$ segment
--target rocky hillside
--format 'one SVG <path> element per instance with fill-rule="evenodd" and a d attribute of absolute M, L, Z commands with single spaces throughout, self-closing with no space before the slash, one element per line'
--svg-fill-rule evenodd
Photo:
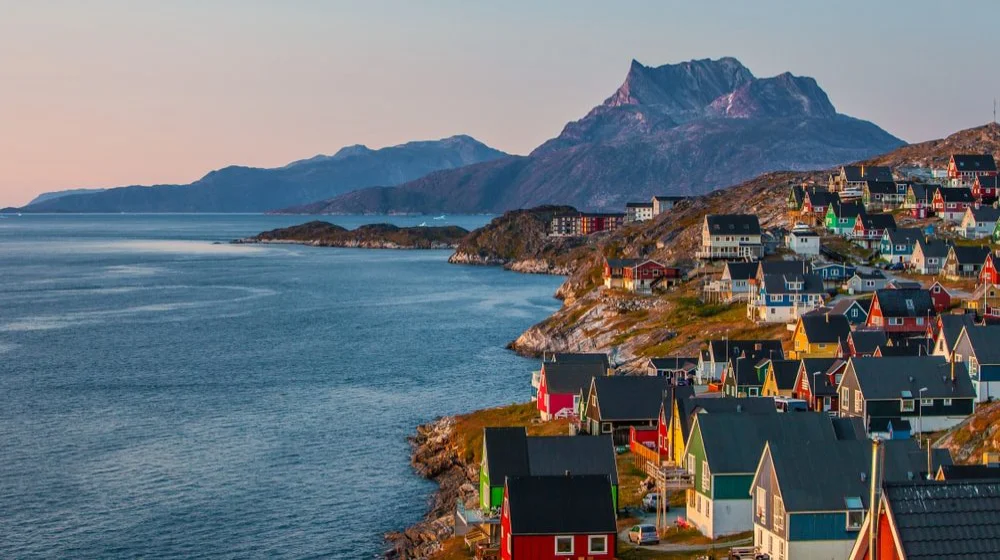
<path fill-rule="evenodd" d="M 49 196 L 45 199 L 35 201 L 20 211 L 31 212 L 263 212 L 333 197 L 356 189 L 378 185 L 397 185 L 443 169 L 451 169 L 507 156 L 467 136 L 455 136 L 441 140 L 414 142 L 376 150 L 361 146 L 345 147 L 332 156 L 322 155 L 294 162 L 282 167 L 269 169 L 240 166 L 229 166 L 209 173 L 199 180 L 187 185 L 129 186 L 94 192 Z"/>
<path fill-rule="evenodd" d="M 262 233 L 250 238 L 236 240 L 235 243 L 293 243 L 317 246 L 392 249 L 441 249 L 454 248 L 470 233 L 463 228 L 456 226 L 430 227 L 401 227 L 390 224 L 376 224 L 364 225 L 352 230 L 323 221 L 312 221 L 301 225 L 277 229 Z"/>
<path fill-rule="evenodd" d="M 559 202 L 585 209 L 621 208 L 628 200 L 648 200 L 653 194 L 702 194 L 779 169 L 820 169 L 886 152 L 904 143 L 873 124 L 839 114 L 814 79 L 784 74 L 770 78 L 757 78 L 736 59 L 726 58 L 652 67 L 633 62 L 623 84 L 611 96 L 578 121 L 567 124 L 559 136 L 542 144 L 526 157 L 512 157 L 432 174 L 398 187 L 359 190 L 318 205 L 318 211 L 336 213 L 393 212 L 497 212 Z"/>
<path fill-rule="evenodd" d="M 977 406 L 976 412 L 961 424 L 948 432 L 935 445 L 949 449 L 956 463 L 967 464 L 981 464 L 984 452 L 1000 452 L 1000 401 Z"/>
<path fill-rule="evenodd" d="M 982 126 L 959 131 L 945 138 L 913 144 L 870 159 L 864 162 L 871 165 L 939 167 L 944 167 L 953 153 L 964 153 L 969 154 L 990 153 L 1000 161 L 1000 124 L 989 123 Z"/>

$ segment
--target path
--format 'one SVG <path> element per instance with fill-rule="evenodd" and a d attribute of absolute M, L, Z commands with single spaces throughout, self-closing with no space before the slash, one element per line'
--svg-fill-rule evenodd
<path fill-rule="evenodd" d="M 753 543 L 752 537 L 742 539 L 710 543 L 698 544 L 672 543 L 662 543 L 655 545 L 634 545 L 640 548 L 663 552 L 692 552 L 725 549 L 735 546 L 741 546 Z M 624 528 L 619 534 L 620 541 L 629 542 L 628 535 L 629 530 L 632 526 L 642 524 L 655 525 L 655 514 L 638 510 L 628 510 L 636 516 L 638 521 Z M 667 514 L 667 524 L 673 524 L 678 518 L 682 517 L 680 508 L 673 508 Z"/>

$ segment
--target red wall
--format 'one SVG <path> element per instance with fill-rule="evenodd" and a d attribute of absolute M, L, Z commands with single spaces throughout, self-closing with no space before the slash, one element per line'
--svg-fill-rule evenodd
<path fill-rule="evenodd" d="M 614 558 L 616 547 L 616 535 L 612 533 L 607 535 L 608 549 L 608 554 L 588 554 L 588 535 L 574 535 L 574 552 L 572 556 L 556 556 L 555 551 L 555 536 L 540 536 L 532 535 L 514 536 L 512 540 L 513 552 L 509 555 L 503 555 L 503 546 L 501 547 L 503 560 L 565 560 L 569 558 L 575 559 L 580 558 L 607 559 Z"/>
<path fill-rule="evenodd" d="M 658 419 L 657 432 L 657 449 L 661 460 L 669 460 L 670 451 L 667 447 L 669 437 L 670 425 L 664 414 L 661 413 Z"/>
<path fill-rule="evenodd" d="M 550 394 L 547 387 L 546 378 L 543 372 L 540 382 L 537 401 L 537 407 L 539 411 L 543 411 L 553 415 L 563 408 L 572 408 L 574 394 Z M 546 396 L 548 396 L 549 406 L 546 408 Z M 571 414 L 576 415 L 575 409 Z"/>

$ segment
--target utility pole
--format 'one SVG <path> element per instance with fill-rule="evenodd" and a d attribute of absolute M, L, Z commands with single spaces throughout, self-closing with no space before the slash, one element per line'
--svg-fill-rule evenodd
<path fill-rule="evenodd" d="M 881 449 L 881 442 L 880 438 L 876 437 L 872 441 L 872 459 L 870 477 L 870 483 L 868 537 L 868 558 L 871 560 L 876 560 L 877 554 L 877 538 L 879 507 L 879 495 L 881 473 L 879 472 Z"/>

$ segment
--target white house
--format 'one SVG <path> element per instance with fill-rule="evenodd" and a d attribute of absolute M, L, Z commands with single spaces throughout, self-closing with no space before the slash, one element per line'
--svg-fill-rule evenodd
<path fill-rule="evenodd" d="M 788 236 L 787 241 L 789 249 L 798 254 L 808 256 L 818 256 L 820 253 L 820 236 L 812 231 L 806 230 L 793 230 Z"/>
<path fill-rule="evenodd" d="M 998 220 L 1000 220 L 1000 208 L 996 208 L 989 206 L 983 206 L 978 208 L 968 207 L 963 216 L 958 230 L 960 234 L 969 239 L 978 239 L 990 237 L 995 229 Z"/>

